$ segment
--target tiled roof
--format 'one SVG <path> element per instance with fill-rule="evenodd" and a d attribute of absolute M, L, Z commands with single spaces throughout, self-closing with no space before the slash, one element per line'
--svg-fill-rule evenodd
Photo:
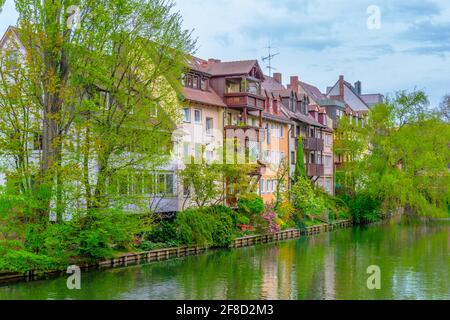
<path fill-rule="evenodd" d="M 370 106 L 383 102 L 384 99 L 383 95 L 379 94 L 365 94 L 361 95 L 361 97 L 364 101 L 364 102 Z"/>
<path fill-rule="evenodd" d="M 264 75 L 265 80 L 262 84 L 262 87 L 268 91 L 271 92 L 276 91 L 285 90 L 285 87 L 274 79 L 273 77 L 265 76 Z"/>
<path fill-rule="evenodd" d="M 210 105 L 222 107 L 226 107 L 225 103 L 223 101 L 212 88 L 209 88 L 209 91 L 204 91 L 185 87 L 183 90 L 184 90 L 184 94 L 186 99 L 190 101 L 208 105 Z"/>
<path fill-rule="evenodd" d="M 325 128 L 327 127 L 321 124 L 315 119 L 312 117 L 308 115 L 305 115 L 301 113 L 297 112 L 293 112 L 289 110 L 284 106 L 282 106 L 283 110 L 290 118 L 307 124 L 310 125 L 323 128 Z"/>
<path fill-rule="evenodd" d="M 237 75 L 248 74 L 257 63 L 257 60 L 247 60 L 243 61 L 219 62 L 208 64 L 207 72 L 214 76 L 227 75 Z"/>
<path fill-rule="evenodd" d="M 317 102 L 321 100 L 323 100 L 327 99 L 325 95 L 321 93 L 321 91 L 316 87 L 307 83 L 303 82 L 299 82 L 300 84 L 309 96 Z"/>

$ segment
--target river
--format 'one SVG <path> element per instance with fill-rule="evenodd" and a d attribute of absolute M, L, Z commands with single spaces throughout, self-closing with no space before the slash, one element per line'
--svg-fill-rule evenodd
<path fill-rule="evenodd" d="M 0 299 L 172 299 L 310 299 L 413 299 L 450 299 L 450 223 L 441 222 L 425 225 L 404 225 L 394 224 L 339 230 L 331 233 L 274 244 L 238 249 L 212 251 L 204 255 L 142 265 L 82 273 L 80 290 L 68 290 L 65 278 L 10 284 L 0 286 Z M 381 273 L 381 289 L 369 290 L 367 286 L 367 268 L 372 265 L 379 266 Z"/>

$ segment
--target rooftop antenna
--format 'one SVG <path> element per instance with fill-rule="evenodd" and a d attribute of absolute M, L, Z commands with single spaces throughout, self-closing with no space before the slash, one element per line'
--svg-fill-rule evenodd
<path fill-rule="evenodd" d="M 269 46 L 264 49 L 268 49 L 268 56 L 264 57 L 262 57 L 262 61 L 265 62 L 267 62 L 266 68 L 268 69 L 269 75 L 271 78 L 272 76 L 272 70 L 276 70 L 276 68 L 272 66 L 272 60 L 281 53 L 278 52 L 274 53 L 272 53 L 272 49 L 276 49 L 275 48 L 271 46 L 270 42 L 269 41 Z"/>

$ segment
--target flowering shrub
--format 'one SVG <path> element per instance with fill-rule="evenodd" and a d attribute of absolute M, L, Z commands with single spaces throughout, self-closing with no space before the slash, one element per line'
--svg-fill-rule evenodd
<path fill-rule="evenodd" d="M 268 232 L 273 234 L 278 232 L 280 231 L 280 227 L 277 223 L 277 215 L 273 210 L 269 210 L 264 213 L 263 212 L 262 218 L 266 221 L 268 225 L 267 230 Z"/>

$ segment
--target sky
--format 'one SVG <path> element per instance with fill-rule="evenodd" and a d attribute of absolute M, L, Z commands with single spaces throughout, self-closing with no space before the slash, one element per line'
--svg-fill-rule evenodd
<path fill-rule="evenodd" d="M 226 61 L 258 59 L 267 74 L 266 64 L 261 59 L 268 54 L 269 43 L 279 54 L 272 61 L 275 71 L 282 73 L 285 85 L 291 75 L 298 75 L 300 80 L 313 84 L 324 92 L 327 86 L 333 86 L 341 73 L 350 84 L 361 80 L 363 93 L 374 93 L 391 94 L 399 90 L 423 89 L 429 94 L 431 106 L 436 106 L 445 94 L 450 94 L 450 0 L 357 0 L 176 0 L 175 10 L 179 10 L 183 18 L 183 27 L 193 31 L 193 36 L 197 38 L 197 56 L 205 59 L 216 58 Z M 7 0 L 3 11 L 0 15 L 0 35 L 11 24 L 15 24 L 17 17 L 12 0 Z"/>

